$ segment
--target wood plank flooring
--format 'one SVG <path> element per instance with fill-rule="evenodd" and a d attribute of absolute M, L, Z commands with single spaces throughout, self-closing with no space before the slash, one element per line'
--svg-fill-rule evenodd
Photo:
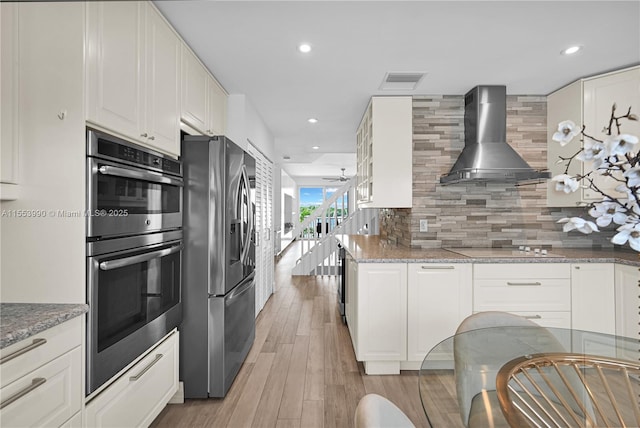
<path fill-rule="evenodd" d="M 342 323 L 337 306 L 337 280 L 327 276 L 291 276 L 291 271 L 300 252 L 294 243 L 276 265 L 276 280 L 275 291 L 257 318 L 255 343 L 225 399 L 191 399 L 182 404 L 169 404 L 151 425 L 155 428 L 204 427 L 340 427 L 352 427 L 356 407 L 361 397 L 368 393 L 377 393 L 389 399 L 402 409 L 417 427 L 429 427 L 418 394 L 418 375 L 416 371 L 404 371 L 399 376 L 365 376 L 362 364 L 356 361 L 347 327 Z"/>

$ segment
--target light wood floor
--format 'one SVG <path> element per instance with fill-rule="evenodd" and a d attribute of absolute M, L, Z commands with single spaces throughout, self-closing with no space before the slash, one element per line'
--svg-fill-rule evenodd
<path fill-rule="evenodd" d="M 186 400 L 184 404 L 169 404 L 153 423 L 153 427 L 352 427 L 355 409 L 360 398 L 367 393 L 377 393 L 389 399 L 402 409 L 417 427 L 427 427 L 428 423 L 422 409 L 418 391 L 418 376 L 416 371 L 406 372 L 396 376 L 365 376 L 362 364 L 356 361 L 348 330 L 341 320 L 337 307 L 336 280 L 326 276 L 291 276 L 291 270 L 300 252 L 293 244 L 276 266 L 276 289 L 257 319 L 255 343 L 225 399 Z"/>

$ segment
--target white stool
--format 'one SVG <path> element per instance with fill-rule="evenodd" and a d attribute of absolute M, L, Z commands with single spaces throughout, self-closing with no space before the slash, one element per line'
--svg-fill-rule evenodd
<path fill-rule="evenodd" d="M 411 421 L 396 405 L 387 399 L 377 394 L 367 394 L 358 403 L 355 414 L 355 428 L 416 428 Z"/>

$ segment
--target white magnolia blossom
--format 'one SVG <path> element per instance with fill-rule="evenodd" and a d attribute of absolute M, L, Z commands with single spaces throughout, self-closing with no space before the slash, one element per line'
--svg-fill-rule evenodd
<path fill-rule="evenodd" d="M 559 220 L 558 223 L 565 223 L 563 227 L 563 232 L 568 232 L 572 230 L 576 230 L 581 232 L 585 234 L 589 234 L 595 231 L 599 231 L 595 223 L 590 221 L 585 220 L 579 217 L 573 217 L 571 218 L 564 218 Z"/>
<path fill-rule="evenodd" d="M 612 221 L 619 225 L 624 225 L 627 221 L 628 217 L 626 213 L 627 210 L 618 203 L 611 201 L 604 201 L 594 206 L 589 212 L 590 217 L 596 218 L 596 224 L 601 227 L 605 227 L 610 225 Z"/>
<path fill-rule="evenodd" d="M 577 154 L 569 158 L 561 157 L 558 163 L 566 162 L 567 171 L 573 160 L 591 163 L 589 170 L 594 172 L 581 175 L 570 176 L 566 173 L 554 176 L 551 180 L 555 183 L 555 190 L 568 194 L 576 191 L 581 187 L 592 189 L 605 197 L 603 201 L 594 203 L 588 213 L 595 221 L 589 221 L 579 217 L 563 218 L 557 222 L 563 224 L 563 231 L 567 232 L 575 230 L 585 234 L 599 231 L 598 227 L 607 227 L 613 224 L 617 226 L 616 233 L 611 240 L 612 244 L 621 245 L 627 244 L 634 250 L 640 252 L 640 166 L 637 149 L 639 140 L 637 136 L 627 134 L 609 135 L 604 142 L 598 141 L 583 132 L 584 128 L 578 129 L 574 122 L 567 120 L 558 124 L 558 129 L 551 138 L 565 147 L 576 135 L 583 136 L 583 147 Z M 608 186 L 604 187 L 594 182 L 595 176 L 591 174 L 601 174 L 604 181 L 613 180 L 618 182 L 616 190 L 620 194 L 613 196 L 607 192 Z M 618 132 L 620 128 L 618 120 L 624 118 L 631 120 L 638 120 L 637 116 L 628 114 L 616 118 L 614 105 L 610 121 L 615 120 Z M 612 130 L 611 122 L 606 130 L 609 134 Z"/>
<path fill-rule="evenodd" d="M 553 140 L 560 143 L 561 146 L 565 146 L 567 144 L 576 136 L 580 134 L 581 129 L 577 127 L 575 123 L 571 120 L 567 120 L 559 123 L 557 132 L 554 133 L 552 137 Z"/>
<path fill-rule="evenodd" d="M 576 156 L 576 158 L 582 161 L 589 161 L 593 162 L 594 170 L 602 166 L 603 162 L 608 155 L 605 145 L 601 142 L 585 138 L 583 151 Z"/>
<path fill-rule="evenodd" d="M 610 155 L 619 155 L 623 156 L 627 153 L 632 151 L 634 147 L 638 142 L 638 138 L 635 136 L 627 134 L 622 134 L 611 137 L 607 142 Z"/>
<path fill-rule="evenodd" d="M 625 185 L 621 184 L 615 188 L 616 191 L 627 195 L 627 199 L 621 198 L 618 199 L 623 203 L 632 211 L 636 214 L 640 214 L 640 207 L 638 203 L 636 198 L 635 198 L 633 190 Z"/>
<path fill-rule="evenodd" d="M 623 175 L 628 180 L 627 183 L 629 187 L 639 187 L 640 185 L 640 166 L 636 166 L 627 170 Z"/>
<path fill-rule="evenodd" d="M 623 245 L 628 242 L 631 248 L 636 251 L 640 252 L 640 222 L 634 223 L 636 224 L 631 223 L 623 225 L 617 229 L 618 233 L 610 240 L 613 244 Z"/>
<path fill-rule="evenodd" d="M 562 191 L 567 194 L 574 192 L 579 188 L 579 184 L 577 180 L 573 177 L 567 174 L 563 174 L 555 176 L 551 180 L 556 182 L 555 191 Z"/>

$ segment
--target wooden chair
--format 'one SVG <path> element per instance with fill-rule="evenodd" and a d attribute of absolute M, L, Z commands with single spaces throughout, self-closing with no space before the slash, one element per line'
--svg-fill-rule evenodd
<path fill-rule="evenodd" d="M 640 363 L 604 357 L 567 353 L 546 353 L 520 357 L 508 362 L 499 370 L 496 381 L 496 387 L 501 409 L 511 427 L 640 427 Z M 580 383 L 576 387 L 576 378 Z"/>

